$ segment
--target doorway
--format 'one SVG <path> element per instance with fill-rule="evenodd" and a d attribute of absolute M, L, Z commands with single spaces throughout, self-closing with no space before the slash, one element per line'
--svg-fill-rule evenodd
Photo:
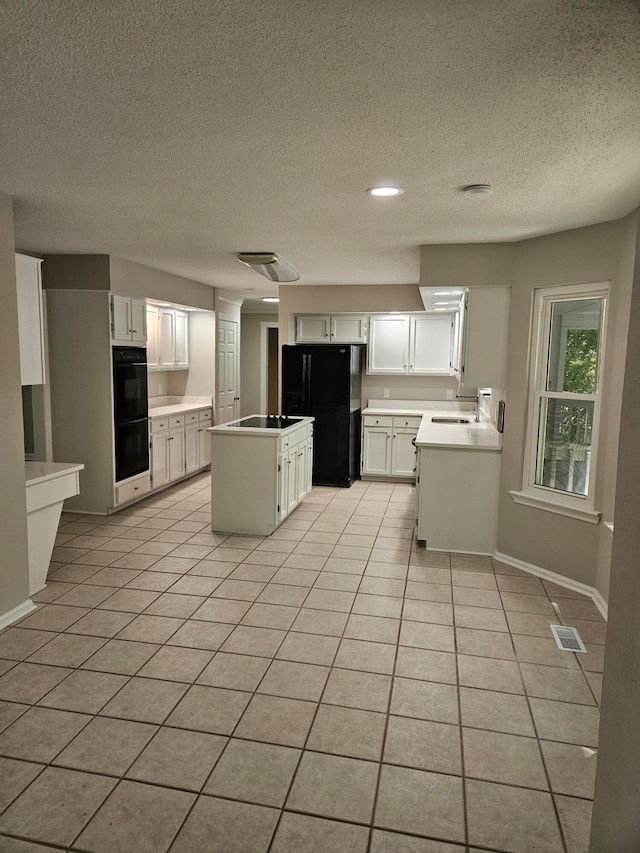
<path fill-rule="evenodd" d="M 279 331 L 277 322 L 266 322 L 261 322 L 261 384 L 260 388 L 261 408 L 261 414 L 278 414 L 280 410 L 279 401 Z"/>

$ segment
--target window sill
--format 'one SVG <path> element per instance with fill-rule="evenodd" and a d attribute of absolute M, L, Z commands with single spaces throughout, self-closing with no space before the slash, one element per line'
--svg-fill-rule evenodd
<path fill-rule="evenodd" d="M 528 490 L 526 491 L 510 491 L 510 495 L 515 503 L 546 511 L 555 513 L 578 520 L 595 524 L 599 522 L 601 514 L 586 506 L 582 507 L 554 495 L 542 495 L 536 491 Z"/>

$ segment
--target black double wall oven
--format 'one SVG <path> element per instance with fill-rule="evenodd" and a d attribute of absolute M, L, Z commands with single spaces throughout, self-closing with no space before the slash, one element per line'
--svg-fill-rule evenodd
<path fill-rule="evenodd" d="M 117 482 L 149 470 L 149 447 L 147 362 L 146 349 L 139 347 L 112 347 L 113 365 L 114 414 L 115 428 L 115 478 Z"/>

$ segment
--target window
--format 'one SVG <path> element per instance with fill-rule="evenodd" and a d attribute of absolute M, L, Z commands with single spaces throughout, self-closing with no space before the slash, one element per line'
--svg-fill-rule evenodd
<path fill-rule="evenodd" d="M 516 502 L 554 511 L 595 523 L 600 518 L 594 507 L 596 462 L 608 286 L 600 284 L 536 290 L 534 305 L 534 324 L 532 342 L 532 374 L 529 404 L 529 417 L 522 492 L 511 492 Z"/>

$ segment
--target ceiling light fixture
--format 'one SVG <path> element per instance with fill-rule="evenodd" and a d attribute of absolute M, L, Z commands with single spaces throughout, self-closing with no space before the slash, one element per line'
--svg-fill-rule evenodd
<path fill-rule="evenodd" d="M 453 295 L 453 291 L 437 291 L 432 295 L 437 296 L 446 296 Z"/>
<path fill-rule="evenodd" d="M 155 303 L 160 307 L 172 307 L 171 304 L 172 303 L 164 302 L 157 302 L 159 303 Z"/>
<path fill-rule="evenodd" d="M 403 194 L 404 190 L 402 188 L 394 186 L 376 186 L 367 189 L 365 192 L 370 195 L 378 197 L 389 197 L 396 196 Z"/>
<path fill-rule="evenodd" d="M 274 303 L 278 303 L 279 301 L 279 297 L 275 296 L 270 296 L 268 297 L 263 297 L 262 300 L 264 302 Z"/>
<path fill-rule="evenodd" d="M 439 306 L 445 306 L 450 304 L 450 302 L 445 302 L 439 301 L 441 302 L 435 302 L 434 305 Z"/>
<path fill-rule="evenodd" d="M 238 260 L 242 263 L 248 266 L 272 281 L 281 282 L 289 282 L 298 280 L 300 276 L 298 272 L 281 259 L 275 253 L 264 252 L 260 253 L 241 253 L 237 255 Z"/>
<path fill-rule="evenodd" d="M 439 311 L 446 311 L 449 309 L 445 308 L 434 308 L 434 311 L 438 312 Z"/>
<path fill-rule="evenodd" d="M 492 191 L 492 186 L 488 184 L 472 184 L 464 187 L 463 190 L 464 194 L 469 197 L 481 195 L 489 195 Z"/>

